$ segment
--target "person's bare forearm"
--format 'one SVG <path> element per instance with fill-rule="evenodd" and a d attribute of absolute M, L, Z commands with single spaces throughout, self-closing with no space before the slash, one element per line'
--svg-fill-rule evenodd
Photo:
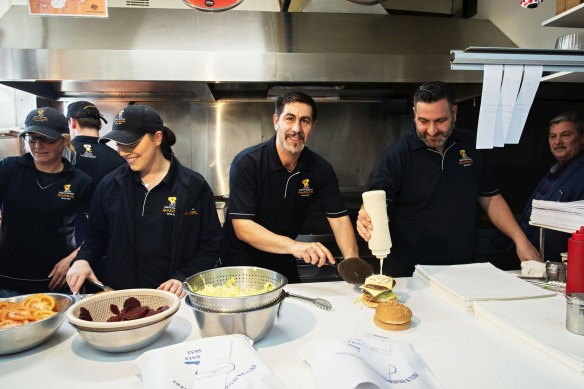
<path fill-rule="evenodd" d="M 232 222 L 237 238 L 249 244 L 259 250 L 276 254 L 290 254 L 297 258 L 302 258 L 305 262 L 321 266 L 325 264 L 327 260 L 332 263 L 335 262 L 329 250 L 319 242 L 299 242 L 282 235 L 275 234 L 259 224 L 249 219 L 233 219 Z"/>
<path fill-rule="evenodd" d="M 502 232 L 516 243 L 521 240 L 526 240 L 525 235 L 519 226 L 508 205 L 501 194 L 489 197 L 479 197 L 479 203 L 493 224 Z"/>
<path fill-rule="evenodd" d="M 531 260 L 541 261 L 540 254 L 527 238 L 517 222 L 505 200 L 501 194 L 490 197 L 483 197 L 479 196 L 479 203 L 494 225 L 507 236 L 512 239 L 515 244 L 517 253 L 520 261 Z"/>
<path fill-rule="evenodd" d="M 359 253 L 354 230 L 351 223 L 349 216 L 344 216 L 339 218 L 327 218 L 335 237 L 336 242 L 342 253 L 344 258 L 358 257 Z"/>
<path fill-rule="evenodd" d="M 290 247 L 295 241 L 285 236 L 276 234 L 268 230 L 259 224 L 249 219 L 233 219 L 232 222 L 237 238 L 244 242 L 249 244 L 259 250 L 277 254 L 286 254 L 290 253 Z"/>

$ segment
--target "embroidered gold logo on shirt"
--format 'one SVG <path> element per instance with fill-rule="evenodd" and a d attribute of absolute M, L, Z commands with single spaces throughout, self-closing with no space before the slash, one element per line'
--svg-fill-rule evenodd
<path fill-rule="evenodd" d="M 459 165 L 464 166 L 469 166 L 473 163 L 473 159 L 468 156 L 465 149 L 461 149 L 459 152 L 461 156 L 461 158 L 459 158 Z"/>
<path fill-rule="evenodd" d="M 305 179 L 301 181 L 303 185 L 303 187 L 298 190 L 298 194 L 303 197 L 305 197 L 309 196 L 314 193 L 314 191 L 310 186 L 310 184 L 309 179 Z"/>
<path fill-rule="evenodd" d="M 65 200 L 70 200 L 75 198 L 75 192 L 74 194 L 71 190 L 71 184 L 65 184 L 63 187 L 63 191 L 58 192 L 57 196 Z"/>
<path fill-rule="evenodd" d="M 176 211 L 176 197 L 168 197 L 168 201 L 169 201 L 168 205 L 164 206 L 163 209 L 163 213 L 166 213 L 170 215 L 174 215 Z"/>

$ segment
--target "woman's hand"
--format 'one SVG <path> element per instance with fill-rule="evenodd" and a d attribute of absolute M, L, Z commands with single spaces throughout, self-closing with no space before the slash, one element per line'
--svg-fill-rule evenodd
<path fill-rule="evenodd" d="M 161 284 L 157 289 L 160 290 L 168 291 L 176 295 L 180 298 L 184 297 L 186 294 L 182 288 L 182 282 L 178 280 L 174 279 L 171 279 Z"/>
<path fill-rule="evenodd" d="M 75 262 L 70 268 L 66 275 L 66 279 L 70 289 L 73 294 L 77 294 L 83 285 L 86 279 L 89 279 L 94 281 L 99 282 L 99 281 L 92 270 L 89 264 L 86 260 L 80 259 Z"/>
<path fill-rule="evenodd" d="M 66 257 L 61 260 L 55 265 L 51 271 L 48 276 L 51 280 L 49 283 L 49 290 L 56 290 L 61 288 L 65 285 L 66 281 L 66 276 L 70 266 L 71 261 L 76 257 L 79 247 Z"/>

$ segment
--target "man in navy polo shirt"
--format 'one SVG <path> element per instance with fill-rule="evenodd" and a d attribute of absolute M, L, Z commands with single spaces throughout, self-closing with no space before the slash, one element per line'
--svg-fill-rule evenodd
<path fill-rule="evenodd" d="M 476 241 L 476 206 L 477 200 L 494 225 L 514 241 L 520 260 L 541 260 L 539 254 L 523 233 L 500 192 L 487 159 L 486 151 L 476 149 L 476 134 L 466 130 L 454 128 L 457 110 L 452 89 L 443 83 L 434 81 L 421 85 L 414 94 L 414 117 L 415 129 L 389 146 L 381 157 L 371 179 L 371 188 L 385 190 L 388 203 L 389 224 L 393 245 L 384 272 L 396 276 L 411 276 L 416 264 L 446 265 L 474 262 Z M 357 222 L 357 231 L 367 242 L 372 226 L 369 217 L 362 207 Z"/>
<path fill-rule="evenodd" d="M 107 124 L 107 120 L 100 113 L 97 107 L 89 101 L 77 101 L 69 105 L 67 111 L 67 116 L 70 133 L 73 138 L 71 142 L 75 148 L 76 154 L 74 165 L 85 172 L 92 177 L 95 187 L 105 175 L 116 168 L 125 164 L 127 162 L 114 149 L 104 144 L 99 144 L 99 131 L 102 126 L 101 120 Z"/>
<path fill-rule="evenodd" d="M 313 203 L 323 209 L 330 224 L 337 243 L 345 258 L 358 256 L 355 234 L 339 191 L 336 175 L 331 164 L 304 146 L 315 129 L 317 113 L 316 102 L 309 96 L 300 92 L 289 92 L 277 98 L 273 120 L 276 133 L 270 140 L 244 150 L 235 157 L 231 166 L 229 207 L 224 227 L 230 258 L 228 264 L 258 266 L 277 271 L 287 277 L 289 282 L 300 282 L 295 258 L 302 258 L 305 262 L 321 266 L 327 262 L 336 263 L 328 248 L 318 242 L 307 243 L 295 241 L 306 218 L 309 208 Z"/>
<path fill-rule="evenodd" d="M 107 120 L 100 113 L 98 109 L 93 103 L 86 101 L 78 101 L 68 105 L 67 114 L 68 124 L 70 133 L 73 138 L 71 142 L 76 151 L 74 160 L 72 162 L 74 166 L 88 174 L 93 180 L 93 190 L 105 175 L 116 168 L 125 164 L 126 162 L 114 149 L 104 144 L 99 144 L 99 131 L 102 126 L 101 120 L 107 124 Z M 87 227 L 87 222 L 84 215 L 80 215 L 77 219 L 75 233 L 77 242 L 82 243 L 85 239 Z"/>
<path fill-rule="evenodd" d="M 584 199 L 584 118 L 581 113 L 574 111 L 567 111 L 556 116 L 549 122 L 548 135 L 550 150 L 557 162 L 553 165 L 537 186 L 527 203 L 520 219 L 520 225 L 533 245 L 540 245 L 539 227 L 529 225 L 532 209 L 532 203 L 534 199 L 540 200 L 570 202 Z M 549 261 L 561 261 L 561 252 L 566 252 L 570 234 L 552 230 L 546 230 L 544 238 L 543 256 Z"/>

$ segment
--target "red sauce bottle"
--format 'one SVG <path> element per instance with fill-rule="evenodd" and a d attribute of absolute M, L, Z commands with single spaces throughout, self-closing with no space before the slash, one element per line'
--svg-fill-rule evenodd
<path fill-rule="evenodd" d="M 566 295 L 572 293 L 584 293 L 584 227 L 581 227 L 580 230 L 576 231 L 568 241 L 568 257 L 566 283 Z"/>

